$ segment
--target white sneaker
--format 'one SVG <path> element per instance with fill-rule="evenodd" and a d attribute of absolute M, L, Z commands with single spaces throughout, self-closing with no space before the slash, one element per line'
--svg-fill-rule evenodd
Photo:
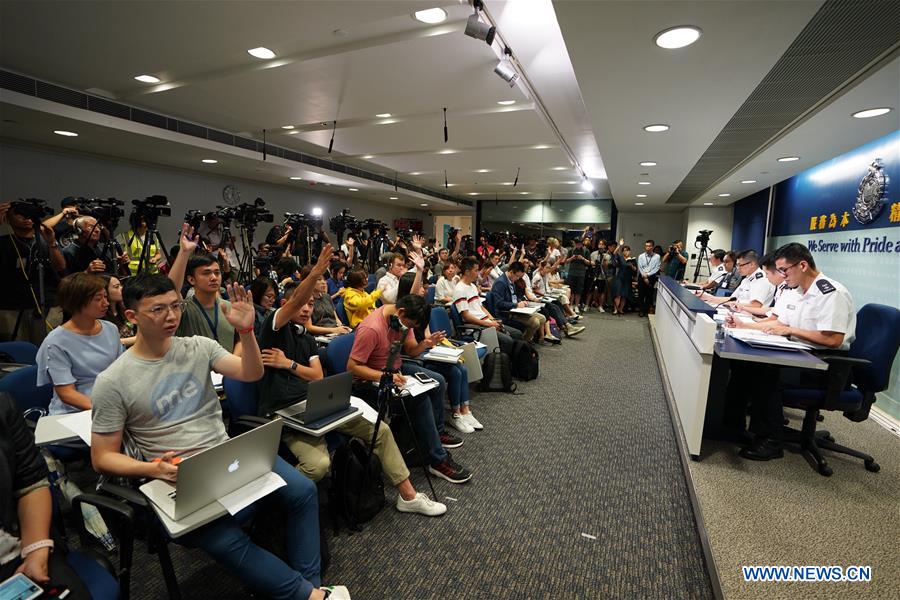
<path fill-rule="evenodd" d="M 474 432 L 475 430 L 467 421 L 464 416 L 458 413 L 454 413 L 451 417 L 449 424 L 458 431 L 462 433 L 469 434 Z"/>
<path fill-rule="evenodd" d="M 573 305 L 572 307 L 573 311 L 576 315 L 580 314 L 581 311 L 577 305 Z"/>
<path fill-rule="evenodd" d="M 545 334 L 544 339 L 547 341 L 555 343 L 560 341 L 560 339 L 551 334 Z"/>
<path fill-rule="evenodd" d="M 570 337 L 577 335 L 583 332 L 586 328 L 583 326 L 577 326 L 569 325 L 565 333 Z"/>
<path fill-rule="evenodd" d="M 606 312 L 602 306 L 598 306 L 597 309 L 599 313 L 604 313 Z"/>
<path fill-rule="evenodd" d="M 398 495 L 396 505 L 397 510 L 401 512 L 416 513 L 428 516 L 439 516 L 444 514 L 447 510 L 446 505 L 432 500 L 425 494 L 420 492 L 416 494 L 414 499 L 407 501 Z"/>
<path fill-rule="evenodd" d="M 343 586 L 322 586 L 318 589 L 325 591 L 327 600 L 352 600 L 347 587 Z"/>
<path fill-rule="evenodd" d="M 474 416 L 471 412 L 461 415 L 471 427 L 475 430 L 482 430 L 483 426 Z"/>

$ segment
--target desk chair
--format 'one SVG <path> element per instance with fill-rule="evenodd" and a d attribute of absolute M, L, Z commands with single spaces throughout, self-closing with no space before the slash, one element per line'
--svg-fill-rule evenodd
<path fill-rule="evenodd" d="M 339 319 L 340 319 L 341 323 L 349 327 L 350 325 L 349 320 L 344 304 L 343 296 L 339 296 L 334 300 L 335 312 Z"/>
<path fill-rule="evenodd" d="M 829 477 L 833 472 L 819 450 L 825 449 L 863 459 L 866 470 L 877 473 L 881 466 L 869 455 L 836 443 L 828 431 L 815 431 L 819 410 L 842 411 L 847 420 L 861 422 L 867 419 L 876 394 L 887 388 L 894 359 L 900 347 L 900 310 L 885 305 L 867 304 L 857 312 L 856 337 L 850 347 L 848 356 L 826 356 L 822 359 L 829 363 L 822 387 L 813 389 L 787 388 L 782 391 L 783 405 L 805 410 L 802 430 L 787 429 L 785 439 L 790 442 L 799 442 L 802 448 L 813 460 L 819 473 Z"/>
<path fill-rule="evenodd" d="M 22 341 L 12 341 L 10 342 L 4 342 L 0 343 L 0 353 L 6 353 L 14 360 L 12 361 L 19 364 L 36 365 L 36 354 L 39 348 L 30 342 Z"/>
<path fill-rule="evenodd" d="M 377 278 L 373 273 L 368 276 L 367 284 L 365 288 L 366 292 L 370 293 L 374 290 L 377 285 Z"/>
<path fill-rule="evenodd" d="M 0 392 L 6 392 L 13 398 L 27 422 L 30 416 L 35 416 L 32 425 L 41 416 L 45 416 L 52 398 L 53 390 L 52 383 L 37 387 L 37 365 L 32 365 L 12 372 L 0 380 Z"/>
<path fill-rule="evenodd" d="M 432 285 L 427 288 L 425 296 L 425 300 L 426 304 L 431 305 L 435 303 L 436 288 Z"/>
<path fill-rule="evenodd" d="M 436 283 L 440 276 L 440 274 L 435 274 L 428 278 L 427 283 L 432 285 L 436 284 Z"/>
<path fill-rule="evenodd" d="M 450 316 L 444 307 L 432 307 L 429 324 L 429 329 L 433 332 L 442 331 L 451 339 L 463 338 L 468 334 L 469 340 L 462 341 L 474 341 L 479 336 L 480 332 L 483 328 L 472 325 L 464 324 L 460 315 L 454 306 L 451 305 L 450 312 Z M 487 348 L 477 348 L 476 351 L 479 361 L 483 361 L 484 357 L 487 352 Z M 451 324 L 451 315 L 454 321 Z"/>
<path fill-rule="evenodd" d="M 66 554 L 66 562 L 78 575 L 94 599 L 130 600 L 130 579 L 132 568 L 135 514 L 133 509 L 127 503 L 89 492 L 73 498 L 72 506 L 76 515 L 82 515 L 82 505 L 89 505 L 97 508 L 106 522 L 112 526 L 117 548 L 117 568 L 104 553 L 94 549 L 96 545 L 92 536 L 88 533 L 83 519 L 77 519 L 80 548 Z M 54 496 L 54 508 L 56 508 L 56 500 Z"/>

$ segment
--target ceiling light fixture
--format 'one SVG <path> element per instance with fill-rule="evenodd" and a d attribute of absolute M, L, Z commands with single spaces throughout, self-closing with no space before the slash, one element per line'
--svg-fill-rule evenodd
<path fill-rule="evenodd" d="M 744 184 L 750 184 L 758 182 L 756 181 L 758 180 L 749 179 L 747 180 L 742 180 L 741 183 Z"/>
<path fill-rule="evenodd" d="M 418 176 L 418 175 L 422 175 L 422 172 L 410 172 L 409 175 Z"/>
<path fill-rule="evenodd" d="M 287 130 L 291 130 L 295 128 L 295 126 L 293 125 L 284 125 L 280 128 Z"/>
<path fill-rule="evenodd" d="M 270 59 L 275 58 L 276 54 L 271 50 L 267 48 L 263 47 L 258 47 L 251 49 L 247 50 L 248 53 L 256 58 L 266 60 Z"/>
<path fill-rule="evenodd" d="M 388 198 L 391 200 L 398 200 L 398 197 L 394 196 Z"/>
<path fill-rule="evenodd" d="M 513 186 L 514 184 L 514 182 L 501 182 L 500 185 L 505 186 Z"/>
<path fill-rule="evenodd" d="M 422 207 L 426 207 L 429 205 L 426 203 L 420 203 L 420 206 Z"/>
<path fill-rule="evenodd" d="M 202 159 L 202 163 L 209 164 L 216 164 L 219 162 L 215 159 Z"/>
<path fill-rule="evenodd" d="M 712 206 L 715 204 L 712 202 L 704 202 L 703 205 L 706 206 Z"/>
<path fill-rule="evenodd" d="M 388 118 L 392 117 L 392 114 L 390 113 L 379 113 L 375 115 L 378 118 Z"/>
<path fill-rule="evenodd" d="M 489 47 L 493 43 L 496 32 L 496 27 L 486 24 L 479 20 L 478 11 L 483 9 L 483 4 L 481 0 L 473 0 L 474 13 L 468 17 L 464 33 L 468 36 L 476 39 L 483 40 Z"/>
<path fill-rule="evenodd" d="M 658 163 L 653 161 L 644 161 L 639 163 L 640 166 L 649 167 L 657 166 Z"/>
<path fill-rule="evenodd" d="M 879 108 L 874 108 L 862 110 L 852 114 L 853 118 L 863 119 L 875 117 L 880 116 L 887 113 L 893 109 L 886 107 L 881 107 Z"/>
<path fill-rule="evenodd" d="M 729 193 L 721 193 L 716 196 L 720 197 L 729 197 L 732 195 Z"/>
<path fill-rule="evenodd" d="M 554 167 L 550 170 L 559 171 L 563 171 L 568 170 L 568 167 Z"/>
<path fill-rule="evenodd" d="M 653 133 L 664 132 L 670 129 L 669 125 L 663 124 L 649 124 L 651 125 L 644 126 L 643 129 L 648 132 Z"/>
<path fill-rule="evenodd" d="M 662 31 L 654 37 L 654 41 L 658 47 L 665 49 L 678 49 L 686 47 L 697 41 L 702 36 L 702 31 L 698 28 L 694 26 L 677 26 Z"/>
<path fill-rule="evenodd" d="M 289 178 L 292 180 L 302 180 L 302 177 L 297 176 L 293 176 Z"/>
<path fill-rule="evenodd" d="M 648 196 L 645 194 L 636 194 L 636 197 L 641 198 L 645 198 Z"/>
<path fill-rule="evenodd" d="M 509 59 L 511 52 L 509 48 L 507 47 L 504 52 L 504 56 L 494 69 L 494 72 L 511 87 L 514 87 L 519 77 L 519 75 Z"/>
<path fill-rule="evenodd" d="M 643 202 L 635 202 L 635 206 L 644 206 L 645 203 Z"/>
<path fill-rule="evenodd" d="M 349 191 L 354 192 L 358 191 L 358 189 L 356 188 L 348 188 Z"/>
<path fill-rule="evenodd" d="M 477 192 L 470 192 L 466 195 L 475 196 L 479 195 L 479 193 Z"/>
<path fill-rule="evenodd" d="M 312 210 L 312 215 L 315 216 L 320 216 L 324 213 L 323 212 L 322 208 L 318 207 L 314 207 Z"/>
<path fill-rule="evenodd" d="M 143 75 L 135 76 L 134 79 L 143 83 L 154 84 L 159 83 L 160 79 L 154 76 L 145 74 Z"/>
<path fill-rule="evenodd" d="M 638 185 L 651 185 L 651 182 L 647 181 L 640 181 L 639 180 Z"/>
<path fill-rule="evenodd" d="M 524 192 L 519 192 L 521 196 L 522 195 L 529 195 L 530 193 L 531 192 L 522 191 Z"/>
<path fill-rule="evenodd" d="M 69 131 L 63 130 L 54 130 L 53 133 L 54 133 L 61 136 L 68 137 L 77 137 L 78 135 L 77 133 Z"/>
<path fill-rule="evenodd" d="M 508 106 L 516 103 L 516 100 L 503 100 L 496 103 L 499 105 Z"/>
<path fill-rule="evenodd" d="M 477 173 L 487 173 L 492 171 L 489 169 L 478 169 L 474 171 Z"/>
<path fill-rule="evenodd" d="M 585 191 L 593 191 L 593 186 L 590 180 L 585 176 L 581 183 L 582 189 Z"/>
<path fill-rule="evenodd" d="M 781 157 L 777 159 L 779 163 L 780 162 L 789 162 L 798 161 L 800 157 L 796 156 L 784 156 L 786 157 Z"/>
<path fill-rule="evenodd" d="M 368 160 L 369 159 L 373 159 L 374 157 L 374 155 L 364 155 L 360 158 Z"/>
<path fill-rule="evenodd" d="M 457 151 L 455 150 L 450 149 L 446 149 L 438 152 L 439 154 L 444 155 L 448 155 L 457 153 Z"/>
<path fill-rule="evenodd" d="M 436 7 L 417 11 L 413 13 L 413 18 L 418 21 L 428 24 L 437 24 L 446 20 L 447 14 L 444 9 Z"/>

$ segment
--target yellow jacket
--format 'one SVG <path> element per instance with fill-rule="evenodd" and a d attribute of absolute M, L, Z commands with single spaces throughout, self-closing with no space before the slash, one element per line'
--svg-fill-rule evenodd
<path fill-rule="evenodd" d="M 371 293 L 351 287 L 346 287 L 343 291 L 343 299 L 344 307 L 348 317 L 350 327 L 354 328 L 374 310 L 375 302 L 380 296 L 383 291 L 376 289 Z"/>

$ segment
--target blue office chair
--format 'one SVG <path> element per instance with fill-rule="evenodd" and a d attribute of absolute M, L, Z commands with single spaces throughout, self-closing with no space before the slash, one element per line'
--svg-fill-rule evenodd
<path fill-rule="evenodd" d="M 440 274 L 435 274 L 428 278 L 428 283 L 432 285 L 436 284 L 438 279 L 439 279 Z"/>
<path fill-rule="evenodd" d="M 436 292 L 436 288 L 432 285 L 426 289 L 425 300 L 428 305 L 434 304 Z"/>
<path fill-rule="evenodd" d="M 484 307 L 489 311 L 492 316 L 497 316 L 495 308 L 496 308 L 496 298 L 492 292 L 487 292 L 483 300 Z"/>
<path fill-rule="evenodd" d="M 78 550 L 70 550 L 66 555 L 66 562 L 78 575 L 93 599 L 128 600 L 130 596 L 130 579 L 132 570 L 135 514 L 134 509 L 125 502 L 92 493 L 85 493 L 73 498 L 72 505 L 74 514 L 82 515 L 81 505 L 92 505 L 99 511 L 114 533 L 117 550 L 117 567 L 101 551 L 93 549 L 96 545 L 82 518 L 75 519 L 77 524 L 80 546 Z"/>
<path fill-rule="evenodd" d="M 877 472 L 881 469 L 872 456 L 835 443 L 828 431 L 815 431 L 819 410 L 842 411 L 847 419 L 857 422 L 867 420 L 876 393 L 887 388 L 894 359 L 900 347 L 900 310 L 885 305 L 867 304 L 857 314 L 856 337 L 850 347 L 848 356 L 824 356 L 823 360 L 829 363 L 822 387 L 813 389 L 786 388 L 782 391 L 783 405 L 805 410 L 802 431 L 787 429 L 785 440 L 800 443 L 803 450 L 813 459 L 820 474 L 830 476 L 833 472 L 819 450 L 825 449 L 863 459 L 866 470 Z"/>
<path fill-rule="evenodd" d="M 347 362 L 349 358 L 355 338 L 355 333 L 350 333 L 333 338 L 326 349 L 326 369 L 331 375 L 342 373 L 346 371 Z"/>
<path fill-rule="evenodd" d="M 4 342 L 0 343 L 0 353 L 6 353 L 12 358 L 14 362 L 19 364 L 36 365 L 36 355 L 39 348 L 30 342 L 22 341 L 12 341 L 10 342 Z"/>
<path fill-rule="evenodd" d="M 336 314 L 340 320 L 343 324 L 349 327 L 349 319 L 344 305 L 344 301 L 342 296 L 338 296 L 334 301 L 335 310 Z"/>
<path fill-rule="evenodd" d="M 447 310 L 443 307 L 434 307 L 431 311 L 429 323 L 429 328 L 432 332 L 443 331 L 450 339 L 460 339 L 464 341 L 475 341 L 478 332 L 482 329 L 476 326 L 463 324 L 459 314 L 454 307 L 451 306 L 450 314 L 454 315 L 453 324 Z M 477 348 L 476 352 L 480 362 L 487 353 L 487 348 Z M 454 326 L 457 322 L 458 326 Z"/>
<path fill-rule="evenodd" d="M 369 274 L 368 277 L 367 284 L 365 288 L 366 292 L 370 293 L 374 290 L 377 285 L 377 280 L 375 274 Z"/>
<path fill-rule="evenodd" d="M 30 415 L 42 416 L 46 415 L 53 393 L 52 383 L 41 386 L 36 386 L 37 366 L 32 365 L 12 372 L 0 380 L 0 392 L 8 392 L 15 402 L 27 421 Z"/>

